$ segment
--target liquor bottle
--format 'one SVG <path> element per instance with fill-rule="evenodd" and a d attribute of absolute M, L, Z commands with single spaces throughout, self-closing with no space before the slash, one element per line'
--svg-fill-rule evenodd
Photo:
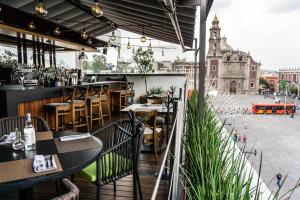
<path fill-rule="evenodd" d="M 25 145 L 24 141 L 22 140 L 20 131 L 19 131 L 17 127 L 15 131 L 16 133 L 16 139 L 13 141 L 12 146 L 13 149 L 16 150 L 24 149 Z"/>
<path fill-rule="evenodd" d="M 31 114 L 30 113 L 26 113 L 26 124 L 24 130 L 25 149 L 28 150 L 32 150 L 36 148 L 36 144 L 35 129 L 32 124 L 31 118 Z"/>

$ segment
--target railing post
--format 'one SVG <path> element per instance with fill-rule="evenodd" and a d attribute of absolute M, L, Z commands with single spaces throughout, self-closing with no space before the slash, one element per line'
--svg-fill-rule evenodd
<path fill-rule="evenodd" d="M 175 133 L 171 139 L 170 154 L 168 157 L 170 165 L 169 166 L 169 189 L 171 190 L 172 188 L 170 187 L 171 185 L 170 186 L 172 179 L 171 181 L 173 171 L 174 161 L 173 157 L 171 156 L 175 154 Z M 173 112 L 172 119 L 174 120 L 176 117 L 176 115 L 178 111 L 178 101 L 174 101 L 173 108 Z M 173 125 L 175 127 L 174 129 L 176 130 L 178 120 L 176 120 Z M 168 191 L 171 192 L 173 191 Z"/>
<path fill-rule="evenodd" d="M 172 141 L 174 146 L 173 151 L 172 153 L 174 157 L 172 171 L 173 180 L 172 181 L 172 198 L 170 198 L 174 200 L 176 199 L 180 199 L 178 195 L 178 191 L 182 189 L 180 188 L 179 187 L 179 182 L 180 170 L 181 144 L 181 140 L 183 131 L 183 127 L 184 109 L 184 105 L 183 101 L 181 101 L 177 103 L 177 118 L 175 130 L 176 131 Z"/>

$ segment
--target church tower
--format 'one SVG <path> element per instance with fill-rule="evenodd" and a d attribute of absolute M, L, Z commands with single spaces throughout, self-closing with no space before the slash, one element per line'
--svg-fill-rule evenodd
<path fill-rule="evenodd" d="M 210 29 L 209 45 L 208 56 L 210 57 L 223 56 L 220 54 L 221 46 L 221 28 L 219 26 L 219 21 L 216 15 L 215 16 L 212 22 L 212 27 Z"/>

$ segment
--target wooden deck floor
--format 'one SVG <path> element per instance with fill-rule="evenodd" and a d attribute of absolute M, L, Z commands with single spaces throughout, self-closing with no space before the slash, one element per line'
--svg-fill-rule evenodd
<path fill-rule="evenodd" d="M 163 153 L 159 156 L 159 159 L 157 163 L 155 162 L 154 157 L 152 153 L 142 153 L 140 158 L 139 171 L 144 200 L 150 199 L 153 191 L 156 180 L 156 176 L 158 173 L 160 166 L 161 160 Z M 113 188 L 113 184 L 106 185 L 101 188 L 101 200 L 129 200 L 133 199 L 133 195 L 132 176 L 125 177 L 117 182 L 117 190 L 114 194 Z M 80 199 L 85 200 L 91 200 L 96 199 L 96 189 L 95 185 L 81 178 L 75 176 L 74 183 L 79 187 L 80 191 Z M 47 183 L 36 186 L 34 189 L 34 196 L 35 200 L 48 200 L 56 196 L 56 191 L 54 183 Z M 162 181 L 158 191 L 157 200 L 163 200 L 167 199 L 168 191 L 168 182 L 163 180 Z M 18 200 L 18 192 L 16 191 L 9 192 L 11 193 L 0 194 L 0 200 Z M 120 119 L 120 116 L 114 116 L 113 120 L 114 119 Z"/>

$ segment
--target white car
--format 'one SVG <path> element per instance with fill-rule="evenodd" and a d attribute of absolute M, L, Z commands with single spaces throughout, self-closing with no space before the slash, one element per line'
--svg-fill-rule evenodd
<path fill-rule="evenodd" d="M 281 99 L 277 97 L 275 97 L 275 103 L 280 103 L 281 101 Z"/>

